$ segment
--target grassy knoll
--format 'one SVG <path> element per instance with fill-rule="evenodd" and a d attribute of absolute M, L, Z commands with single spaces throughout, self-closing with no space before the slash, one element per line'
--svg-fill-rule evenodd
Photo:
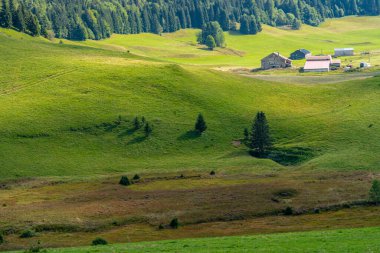
<path fill-rule="evenodd" d="M 52 253 L 57 252 L 67 253 L 76 252 L 136 252 L 151 253 L 168 252 L 201 252 L 199 253 L 218 252 L 222 253 L 231 252 L 237 253 L 250 252 L 338 252 L 358 252 L 376 252 L 380 251 L 380 244 L 377 239 L 380 235 L 380 228 L 376 227 L 372 228 L 350 229 L 341 230 L 321 231 L 297 233 L 288 233 L 267 235 L 253 236 L 227 237 L 196 239 L 189 239 L 174 241 L 164 241 L 154 242 L 134 243 L 106 246 L 89 247 L 81 248 L 53 249 L 47 251 Z"/>
<path fill-rule="evenodd" d="M 334 169 L 378 169 L 379 131 L 379 78 L 330 85 L 308 86 L 273 83 L 224 73 L 197 66 L 180 65 L 148 59 L 125 52 L 89 47 L 88 44 L 108 43 L 109 41 L 59 44 L 2 29 L 0 35 L 0 50 L 2 54 L 0 68 L 0 118 L 0 178 L 35 176 L 75 176 L 138 171 L 198 170 L 216 168 L 241 171 L 279 169 L 280 166 L 271 161 L 250 158 L 242 147 L 235 148 L 230 142 L 241 137 L 243 128 L 249 126 L 253 117 L 258 110 L 263 110 L 267 113 L 276 145 L 292 152 L 294 148 L 307 149 L 306 158 L 315 158 L 301 166 L 305 168 Z M 143 132 L 133 130 L 132 119 L 136 116 L 143 116 L 155 126 L 152 136 L 145 138 Z M 192 131 L 196 115 L 200 112 L 204 113 L 209 129 L 203 136 L 196 136 Z M 245 42 L 256 41 L 247 37 L 237 36 Z M 290 31 L 276 30 L 282 36 Z M 115 123 L 120 115 L 122 119 L 120 123 Z"/>
<path fill-rule="evenodd" d="M 260 67 L 260 59 L 274 51 L 278 51 L 287 56 L 296 49 L 303 48 L 311 50 L 314 54 L 327 53 L 333 54 L 334 48 L 343 47 L 354 47 L 358 55 L 354 57 L 343 58 L 342 63 L 346 64 L 352 61 L 356 64 L 361 61 L 368 61 L 368 56 L 360 56 L 360 52 L 367 51 L 371 51 L 373 55 L 371 60 L 373 65 L 380 65 L 380 53 L 379 49 L 380 41 L 380 17 L 346 17 L 341 19 L 328 20 L 319 27 L 312 27 L 304 25 L 299 31 L 283 30 L 267 26 L 263 26 L 263 32 L 257 35 L 241 35 L 238 33 L 226 33 L 227 48 L 214 51 L 209 51 L 196 46 L 196 34 L 198 30 L 192 29 L 184 30 L 169 34 L 164 34 L 161 36 L 149 34 L 129 35 L 114 35 L 109 39 L 101 41 L 88 41 L 83 44 L 117 50 L 129 50 L 134 53 L 154 58 L 180 63 L 211 65 L 245 66 L 256 67 Z M 303 66 L 303 61 L 296 61 L 295 66 Z"/>

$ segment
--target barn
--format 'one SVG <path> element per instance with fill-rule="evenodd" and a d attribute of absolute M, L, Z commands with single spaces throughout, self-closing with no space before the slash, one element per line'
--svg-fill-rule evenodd
<path fill-rule="evenodd" d="M 304 66 L 304 72 L 326 72 L 330 71 L 330 66 L 332 62 L 332 57 L 329 55 L 325 56 L 309 56 L 306 58 L 306 62 Z"/>
<path fill-rule="evenodd" d="M 346 56 L 353 56 L 354 54 L 354 49 L 352 48 L 337 48 L 335 49 L 334 50 L 334 55 L 335 57 Z"/>
<path fill-rule="evenodd" d="M 286 57 L 282 56 L 280 53 L 276 52 L 272 53 L 261 60 L 261 69 L 265 70 L 269 69 L 278 68 L 285 68 L 292 67 L 292 61 Z"/>
<path fill-rule="evenodd" d="M 309 56 L 311 56 L 311 52 L 305 49 L 299 49 L 297 50 L 292 53 L 291 52 L 290 59 L 295 60 L 299 60 L 304 59 Z"/>

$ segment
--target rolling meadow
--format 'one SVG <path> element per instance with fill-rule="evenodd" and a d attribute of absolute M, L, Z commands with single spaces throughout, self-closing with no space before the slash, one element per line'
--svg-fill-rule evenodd
<path fill-rule="evenodd" d="M 188 29 L 169 34 L 112 35 L 109 39 L 83 42 L 33 37 L 6 29 L 0 28 L 0 226 L 6 241 L 0 245 L 1 250 L 27 249 L 40 241 L 43 247 L 68 247 L 89 245 L 99 235 L 111 243 L 129 243 L 102 248 L 55 250 L 50 252 L 133 252 L 192 252 L 247 252 L 256 247 L 254 252 L 295 252 L 295 244 L 302 253 L 302 247 L 310 247 L 310 252 L 358 252 L 379 250 L 375 238 L 379 232 L 380 220 L 377 215 L 380 207 L 365 204 L 372 179 L 380 178 L 380 130 L 380 17 L 348 17 L 326 21 L 319 27 L 304 26 L 298 32 L 265 26 L 263 32 L 255 36 L 226 33 L 227 47 L 210 51 L 196 44 L 196 30 Z M 357 55 L 341 59 L 344 64 L 357 64 L 370 58 L 360 52 L 370 52 L 372 69 L 352 74 L 342 72 L 313 75 L 300 73 L 296 70 L 252 72 L 246 70 L 259 67 L 261 58 L 274 51 L 287 55 L 300 47 L 316 52 L 332 53 L 335 47 L 355 47 Z M 249 128 L 257 111 L 264 111 L 267 116 L 274 145 L 280 154 L 272 159 L 253 159 L 242 142 L 244 128 Z M 147 137 L 141 129 L 134 129 L 134 117 L 143 118 L 153 126 L 153 133 Z M 208 130 L 200 136 L 193 131 L 197 113 L 204 114 Z M 264 234 L 277 234 L 223 238 L 187 239 L 181 241 L 141 242 L 196 237 Z M 137 173 L 142 177 L 131 186 L 123 187 L 118 184 L 121 174 L 131 177 Z M 180 218 L 180 229 L 158 229 L 159 225 L 169 223 L 172 218 Z M 35 231 L 35 235 L 28 238 L 18 237 L 25 230 Z M 359 244 L 351 238 L 362 238 L 364 234 L 371 234 Z M 289 207 L 293 209 L 290 216 L 283 212 Z M 298 232 L 297 231 L 328 230 L 328 232 Z M 319 239 L 327 241 L 325 245 L 316 244 Z M 295 66 L 302 66 L 304 61 L 296 61 Z M 238 69 L 245 69 L 243 76 Z"/>

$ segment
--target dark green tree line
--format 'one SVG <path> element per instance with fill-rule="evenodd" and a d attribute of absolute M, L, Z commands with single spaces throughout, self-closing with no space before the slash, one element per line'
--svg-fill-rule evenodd
<path fill-rule="evenodd" d="M 301 23 L 317 26 L 327 18 L 340 17 L 348 15 L 380 15 L 380 0 L 245 0 L 112 0 L 0 0 L 0 26 L 14 29 L 34 35 L 42 34 L 46 36 L 52 34 L 59 38 L 66 38 L 75 40 L 94 39 L 101 39 L 109 37 L 112 33 L 129 34 L 148 32 L 159 34 L 163 32 L 173 32 L 183 28 L 201 28 L 210 22 L 217 21 L 223 31 L 235 30 L 237 22 L 242 24 L 241 31 L 245 34 L 254 34 L 261 31 L 261 24 L 266 24 L 274 26 L 281 26 L 285 25 L 298 29 Z"/>

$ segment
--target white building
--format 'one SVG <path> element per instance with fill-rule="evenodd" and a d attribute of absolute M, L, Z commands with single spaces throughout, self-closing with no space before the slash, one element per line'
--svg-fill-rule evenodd
<path fill-rule="evenodd" d="M 335 57 L 344 56 L 353 56 L 354 54 L 354 49 L 352 48 L 337 48 L 335 49 L 334 50 L 334 55 Z"/>

